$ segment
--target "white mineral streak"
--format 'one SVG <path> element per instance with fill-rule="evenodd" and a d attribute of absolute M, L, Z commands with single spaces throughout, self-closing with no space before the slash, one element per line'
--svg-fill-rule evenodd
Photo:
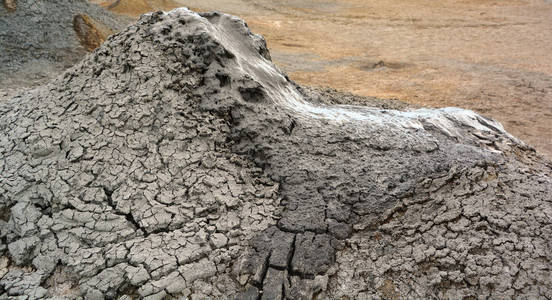
<path fill-rule="evenodd" d="M 268 96 L 275 102 L 307 118 L 322 119 L 340 123 L 355 122 L 362 122 L 374 126 L 379 126 L 398 129 L 412 129 L 418 131 L 424 131 L 424 125 L 431 125 L 450 136 L 458 136 L 458 126 L 469 126 L 478 131 L 489 132 L 498 131 L 507 135 L 513 140 L 520 142 L 505 131 L 500 123 L 490 120 L 483 120 L 481 116 L 470 110 L 450 107 L 439 109 L 421 109 L 405 111 L 388 110 L 349 105 L 318 105 L 307 102 L 292 84 L 286 79 L 281 71 L 270 61 L 261 56 L 249 43 L 244 43 L 242 33 L 238 30 L 234 30 L 225 23 L 221 26 L 211 22 L 186 8 L 179 8 L 168 13 L 187 17 L 198 23 L 209 32 L 237 58 L 237 67 L 243 73 L 248 75 L 263 86 L 267 87 Z M 235 18 L 235 22 L 241 26 L 243 20 Z"/>

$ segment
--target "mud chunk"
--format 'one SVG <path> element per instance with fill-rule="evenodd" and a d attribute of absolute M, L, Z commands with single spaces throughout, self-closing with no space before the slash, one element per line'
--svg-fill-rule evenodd
<path fill-rule="evenodd" d="M 276 299 L 283 299 L 284 293 L 284 285 L 286 282 L 287 277 L 286 276 L 287 271 L 283 271 L 274 269 L 270 267 L 267 272 L 266 277 L 263 282 L 263 286 L 262 295 L 261 299 L 267 300 Z"/>
<path fill-rule="evenodd" d="M 214 263 L 206 259 L 201 259 L 199 262 L 183 266 L 179 268 L 179 271 L 182 275 L 186 281 L 186 282 L 190 284 L 199 279 L 204 279 L 209 278 L 215 275 L 217 271 L 216 267 L 215 267 Z"/>
<path fill-rule="evenodd" d="M 37 224 L 38 220 L 42 217 L 42 214 L 38 208 L 30 203 L 20 202 L 11 208 L 11 218 L 9 224 L 13 226 L 13 230 L 21 236 L 27 236 L 34 233 L 38 232 Z"/>
<path fill-rule="evenodd" d="M 322 274 L 328 270 L 335 260 L 333 247 L 331 245 L 331 237 L 326 234 L 317 234 L 310 232 L 297 235 L 295 243 L 295 251 L 291 263 L 291 271 L 305 276 L 312 275 Z"/>
<path fill-rule="evenodd" d="M 210 238 L 211 245 L 215 248 L 221 248 L 226 246 L 228 242 L 228 238 L 224 235 L 220 233 L 214 233 L 216 234 L 212 234 Z"/>
<path fill-rule="evenodd" d="M 34 251 L 40 241 L 39 237 L 32 236 L 25 238 L 19 239 L 9 244 L 8 245 L 8 249 L 12 257 L 17 265 L 22 265 L 29 262 L 34 256 Z"/>
<path fill-rule="evenodd" d="M 46 288 L 41 287 L 40 284 L 42 280 L 42 276 L 37 273 L 27 273 L 20 269 L 13 268 L 5 275 L 0 279 L 0 284 L 4 287 L 7 292 L 7 295 L 12 296 L 22 296 L 26 295 L 33 299 L 39 299 L 45 296 L 47 292 Z"/>
<path fill-rule="evenodd" d="M 247 300 L 256 300 L 259 298 L 260 292 L 258 288 L 254 286 L 249 286 L 246 290 L 246 291 L 240 294 L 235 298 L 236 300 L 240 299 Z"/>
<path fill-rule="evenodd" d="M 316 276 L 310 279 L 296 276 L 290 277 L 290 287 L 286 287 L 285 292 L 286 298 L 291 299 L 315 299 L 318 297 L 326 298 L 327 294 L 323 291 L 326 291 L 328 287 L 328 276 Z"/>
<path fill-rule="evenodd" d="M 271 242 L 271 253 L 269 261 L 270 266 L 275 268 L 282 269 L 286 269 L 288 266 L 292 255 L 294 244 L 295 234 L 285 232 L 277 230 L 272 237 Z"/>
<path fill-rule="evenodd" d="M 345 239 L 349 237 L 351 235 L 352 231 L 352 226 L 348 224 L 338 222 L 332 219 L 328 219 L 328 231 L 334 236 L 338 239 Z"/>

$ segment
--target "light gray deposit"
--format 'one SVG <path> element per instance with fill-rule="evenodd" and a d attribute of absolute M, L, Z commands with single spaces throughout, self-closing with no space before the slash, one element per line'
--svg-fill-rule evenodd
<path fill-rule="evenodd" d="M 197 14 L 183 8 L 166 13 L 151 13 L 116 35 L 50 84 L 0 103 L 0 299 L 174 299 L 552 299 L 552 165 L 519 140 L 506 133 L 498 123 L 462 109 L 414 110 L 401 103 L 358 98 L 325 90 L 300 88 L 272 63 L 263 37 L 251 33 L 242 19 L 218 13 Z"/>

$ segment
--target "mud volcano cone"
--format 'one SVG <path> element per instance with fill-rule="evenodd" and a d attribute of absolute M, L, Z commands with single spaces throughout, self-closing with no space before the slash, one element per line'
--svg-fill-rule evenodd
<path fill-rule="evenodd" d="M 438 110 L 388 110 L 377 107 L 322 104 L 337 101 L 326 93 L 304 92 L 272 64 L 264 39 L 251 33 L 241 19 L 218 13 L 196 14 L 186 9 L 143 15 L 138 22 L 113 37 L 52 83 L 0 104 L 0 235 L 0 292 L 7 297 L 19 296 L 99 299 L 164 298 L 219 299 L 459 299 L 491 296 L 497 298 L 551 298 L 552 181 L 550 164 L 502 129 L 501 125 L 469 111 L 453 108 Z"/>

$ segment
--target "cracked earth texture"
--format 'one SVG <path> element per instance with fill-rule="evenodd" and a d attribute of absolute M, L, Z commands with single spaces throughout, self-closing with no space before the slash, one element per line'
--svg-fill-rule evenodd
<path fill-rule="evenodd" d="M 491 120 L 462 109 L 414 110 L 399 103 L 384 104 L 374 100 L 371 107 L 359 107 L 351 95 L 342 100 L 336 93 L 298 87 L 274 66 L 262 37 L 252 34 L 241 19 L 218 13 L 197 14 L 182 8 L 170 12 L 146 14 L 134 25 L 113 36 L 80 63 L 49 84 L 0 103 L 0 279 L 0 298 L 162 299 L 169 298 L 301 299 L 534 298 L 552 299 L 552 165 Z"/>

